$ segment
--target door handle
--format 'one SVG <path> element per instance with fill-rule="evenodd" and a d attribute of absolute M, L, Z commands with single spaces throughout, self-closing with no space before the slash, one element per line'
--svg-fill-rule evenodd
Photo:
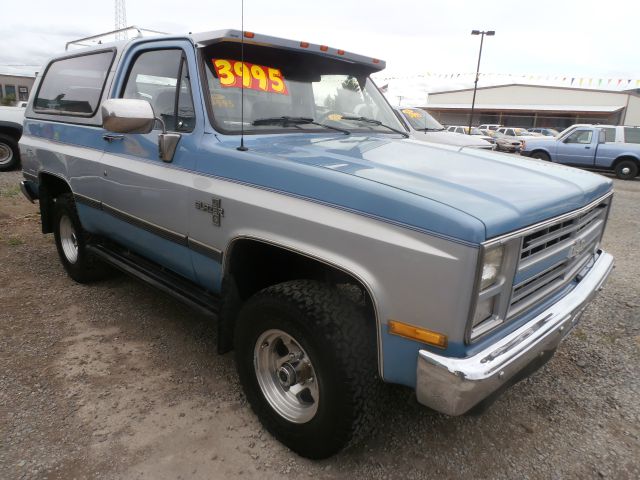
<path fill-rule="evenodd" d="M 592 147 L 589 146 L 585 146 L 585 149 L 589 149 Z"/>
<path fill-rule="evenodd" d="M 103 134 L 103 139 L 108 142 L 111 143 L 115 141 L 120 141 L 124 139 L 124 135 L 118 134 Z"/>

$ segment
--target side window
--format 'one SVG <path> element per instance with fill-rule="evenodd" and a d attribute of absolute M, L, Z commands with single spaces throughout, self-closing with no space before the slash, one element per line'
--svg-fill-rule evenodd
<path fill-rule="evenodd" d="M 515 136 L 515 134 L 513 130 L 511 129 L 507 129 L 506 131 L 506 135 L 511 136 Z"/>
<path fill-rule="evenodd" d="M 146 100 L 150 103 L 156 116 L 161 118 L 165 124 L 167 130 L 188 132 L 193 130 L 195 118 L 187 65 L 181 50 L 177 49 L 157 50 L 144 52 L 136 58 L 129 72 L 121 97 Z"/>
<path fill-rule="evenodd" d="M 640 143 L 640 128 L 636 128 L 626 127 L 624 129 L 625 142 L 630 143 Z"/>
<path fill-rule="evenodd" d="M 616 134 L 616 129 L 614 128 L 605 128 L 601 129 L 604 130 L 605 134 L 605 141 L 606 143 L 611 142 L 615 142 Z"/>
<path fill-rule="evenodd" d="M 591 144 L 593 132 L 590 130 L 577 130 L 568 136 L 564 143 L 571 144 Z"/>
<path fill-rule="evenodd" d="M 53 61 L 48 67 L 38 90 L 34 104 L 34 111 L 41 113 L 92 117 L 96 113 L 109 69 L 114 55 L 114 51 L 108 51 Z"/>

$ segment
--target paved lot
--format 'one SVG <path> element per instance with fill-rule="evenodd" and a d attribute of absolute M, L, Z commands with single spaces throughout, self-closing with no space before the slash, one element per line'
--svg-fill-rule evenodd
<path fill-rule="evenodd" d="M 478 417 L 447 418 L 417 406 L 408 392 L 393 389 L 394 409 L 380 413 L 381 432 L 369 442 L 326 461 L 314 462 L 297 457 L 265 433 L 242 397 L 231 355 L 215 355 L 215 330 L 208 320 L 147 286 L 124 276 L 89 286 L 75 284 L 62 272 L 51 236 L 40 234 L 36 206 L 29 204 L 16 188 L 20 173 L 0 173 L 0 478 L 152 478 L 156 479 L 225 478 L 439 478 L 508 479 L 591 478 L 640 479 L 640 185 L 640 181 L 616 182 L 616 200 L 603 246 L 617 257 L 617 268 L 603 292 L 587 310 L 582 321 L 547 367 L 507 392 L 487 413 Z"/>

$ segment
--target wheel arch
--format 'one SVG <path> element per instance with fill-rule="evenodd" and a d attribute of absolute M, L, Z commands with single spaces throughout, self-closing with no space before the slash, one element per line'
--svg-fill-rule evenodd
<path fill-rule="evenodd" d="M 243 302 L 253 294 L 269 286 L 295 279 L 312 279 L 334 284 L 350 284 L 359 288 L 363 296 L 364 306 L 371 321 L 371 326 L 376 332 L 378 359 L 380 359 L 380 335 L 378 309 L 373 290 L 361 274 L 320 256 L 265 239 L 251 236 L 240 236 L 232 239 L 225 250 L 223 264 L 222 301 L 218 326 L 218 350 L 222 353 L 232 350 L 233 332 L 238 312 Z"/>
<path fill-rule="evenodd" d="M 0 133 L 7 135 L 15 139 L 16 142 L 18 142 L 22 135 L 22 126 L 18 124 L 13 123 L 4 121 L 0 121 Z"/>
<path fill-rule="evenodd" d="M 551 161 L 553 161 L 552 158 L 551 154 L 547 149 L 539 147 L 536 147 L 535 149 L 531 151 L 531 156 L 532 156 L 537 153 L 542 153 L 548 156 Z"/>
<path fill-rule="evenodd" d="M 67 181 L 59 175 L 44 171 L 38 174 L 38 189 L 42 229 L 42 233 L 53 233 L 54 208 L 54 202 L 56 197 L 63 193 L 72 193 L 72 189 Z"/>
<path fill-rule="evenodd" d="M 638 167 L 640 170 L 640 158 L 637 157 L 633 155 L 626 153 L 619 156 L 613 161 L 612 165 L 612 169 L 615 169 L 620 162 L 627 160 L 633 161 Z"/>

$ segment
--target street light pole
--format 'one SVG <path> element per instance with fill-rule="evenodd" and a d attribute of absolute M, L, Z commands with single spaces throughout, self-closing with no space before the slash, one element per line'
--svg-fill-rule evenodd
<path fill-rule="evenodd" d="M 475 105 L 475 101 L 476 97 L 477 87 L 479 76 L 479 71 L 481 59 L 483 44 L 484 36 L 494 36 L 496 31 L 484 31 L 474 30 L 470 33 L 473 35 L 481 35 L 481 40 L 478 58 L 477 67 L 474 85 L 473 96 L 470 116 L 469 121 L 469 129 L 468 134 L 471 135 Z"/>

